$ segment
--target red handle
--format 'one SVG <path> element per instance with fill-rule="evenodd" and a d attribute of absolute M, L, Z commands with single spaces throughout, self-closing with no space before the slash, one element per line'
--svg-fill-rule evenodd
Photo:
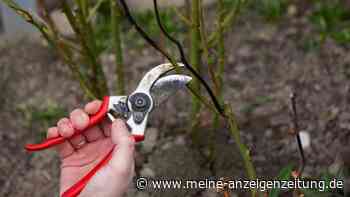
<path fill-rule="evenodd" d="M 112 149 L 99 163 L 81 179 L 76 183 L 64 192 L 61 197 L 77 197 L 85 187 L 90 179 L 94 176 L 95 173 L 99 170 L 105 165 L 107 164 L 112 157 L 113 150 L 116 148 L 114 146 Z M 144 140 L 144 136 L 137 135 L 133 135 L 135 142 L 139 142 Z"/>
<path fill-rule="evenodd" d="M 74 135 L 69 138 L 71 138 L 82 133 L 83 132 L 87 129 L 92 127 L 100 123 L 105 117 L 108 111 L 109 101 L 109 97 L 107 96 L 105 96 L 103 100 L 103 102 L 98 112 L 90 117 L 88 127 L 83 130 L 78 130 L 77 132 L 76 130 Z M 47 139 L 41 143 L 39 144 L 27 144 L 25 148 L 28 151 L 38 151 L 49 148 L 56 145 L 63 143 L 67 138 L 65 138 L 61 136 L 53 138 L 51 138 Z"/>

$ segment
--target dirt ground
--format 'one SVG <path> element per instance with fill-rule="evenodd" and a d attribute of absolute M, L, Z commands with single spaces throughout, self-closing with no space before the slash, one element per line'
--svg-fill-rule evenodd
<path fill-rule="evenodd" d="M 286 20 L 277 24 L 267 24 L 253 14 L 249 19 L 241 19 L 235 28 L 229 31 L 226 42 L 228 61 L 225 71 L 225 97 L 234 107 L 238 118 L 243 140 L 250 149 L 258 176 L 266 178 L 276 176 L 281 168 L 289 164 L 298 164 L 298 152 L 294 138 L 287 133 L 291 122 L 289 114 L 289 95 L 293 89 L 298 94 L 298 112 L 302 130 L 310 135 L 311 145 L 305 149 L 307 164 L 304 172 L 305 176 L 317 176 L 342 164 L 349 166 L 350 138 L 350 59 L 348 47 L 339 45 L 328 39 L 320 49 L 311 49 L 306 46 L 314 31 L 304 18 Z M 38 141 L 40 133 L 41 126 L 35 123 L 30 123 L 21 109 L 25 106 L 43 108 L 50 102 L 57 103 L 67 111 L 83 105 L 86 101 L 83 97 L 78 83 L 70 78 L 69 71 L 58 59 L 52 50 L 48 49 L 38 42 L 27 38 L 18 42 L 3 44 L 0 49 L 0 144 L 2 144 L 0 162 L 0 196 L 31 196 L 35 197 L 58 196 L 59 160 L 54 151 L 46 151 L 28 155 L 23 148 L 26 143 Z M 244 170 L 240 156 L 228 133 L 226 124 L 215 132 L 216 158 L 212 170 L 207 167 L 202 153 L 207 151 L 204 147 L 201 151 L 194 149 L 186 130 L 189 115 L 188 105 L 190 101 L 188 92 L 181 92 L 176 99 L 172 98 L 161 108 L 154 111 L 150 121 L 145 143 L 138 146 L 138 151 L 136 171 L 139 176 L 178 178 L 218 177 L 225 176 L 239 178 L 244 177 Z M 162 58 L 149 48 L 136 51 L 129 49 L 126 55 L 128 90 L 132 90 L 144 72 L 153 66 L 162 62 Z M 128 196 L 146 197 L 155 196 L 222 196 L 212 191 L 193 190 L 164 192 L 139 192 L 131 184 Z M 211 118 L 204 112 L 201 130 L 203 145 L 207 144 Z M 111 66 L 106 66 L 105 71 L 109 77 L 114 74 Z M 109 55 L 104 55 L 104 62 L 109 65 L 112 61 Z M 113 86 L 112 79 L 109 84 Z"/>

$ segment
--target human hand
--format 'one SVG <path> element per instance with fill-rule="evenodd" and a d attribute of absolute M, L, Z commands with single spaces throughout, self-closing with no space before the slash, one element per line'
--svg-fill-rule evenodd
<path fill-rule="evenodd" d="M 61 194 L 78 181 L 94 167 L 105 156 L 116 146 L 113 152 L 112 157 L 108 164 L 98 171 L 89 182 L 80 195 L 82 197 L 98 196 L 109 197 L 118 197 L 125 193 L 134 174 L 134 146 L 135 142 L 128 130 L 123 120 L 116 120 L 111 124 L 105 121 L 100 125 L 91 128 L 87 130 L 82 134 L 74 137 L 57 146 L 56 148 L 59 154 L 61 160 L 60 191 Z M 48 129 L 47 137 L 50 138 L 59 136 L 68 137 L 74 135 L 74 129 L 82 130 L 88 126 L 89 116 L 95 114 L 103 102 L 97 101 L 93 101 L 85 106 L 84 110 L 80 109 L 76 109 L 70 114 L 70 118 L 63 118 L 57 122 L 57 126 Z"/>

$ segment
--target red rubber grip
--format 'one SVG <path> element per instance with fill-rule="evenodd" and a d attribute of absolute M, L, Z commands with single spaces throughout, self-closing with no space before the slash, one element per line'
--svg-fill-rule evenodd
<path fill-rule="evenodd" d="M 114 148 L 115 150 L 115 146 L 98 164 L 81 179 L 76 183 L 64 192 L 61 197 L 77 197 L 85 187 L 90 179 L 94 176 L 96 172 L 102 168 L 103 166 L 107 164 L 112 157 L 111 158 Z M 133 135 L 133 137 L 135 140 L 135 142 L 139 142 L 144 140 L 144 136 L 138 135 Z"/>
<path fill-rule="evenodd" d="M 73 136 L 69 137 L 71 138 L 82 133 L 83 132 L 87 129 L 92 127 L 100 123 L 105 117 L 108 111 L 109 101 L 109 96 L 105 96 L 103 100 L 103 102 L 100 108 L 97 113 L 91 116 L 90 117 L 88 127 L 83 130 L 77 130 L 75 131 Z M 38 151 L 46 149 L 62 143 L 67 139 L 61 136 L 53 138 L 51 138 L 47 139 L 41 143 L 39 144 L 27 144 L 24 148 L 28 151 Z"/>

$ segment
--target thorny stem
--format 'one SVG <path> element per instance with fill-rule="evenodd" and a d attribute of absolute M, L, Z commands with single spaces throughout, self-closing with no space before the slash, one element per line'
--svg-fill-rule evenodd
<path fill-rule="evenodd" d="M 185 25 L 190 26 L 191 26 L 191 20 L 189 19 L 183 14 L 181 12 L 177 7 L 172 7 L 173 10 L 177 15 L 182 22 L 184 22 Z"/>
<path fill-rule="evenodd" d="M 64 60 L 72 71 L 75 78 L 78 79 L 79 82 L 81 87 L 87 96 L 91 99 L 96 99 L 96 96 L 92 93 L 90 89 L 87 85 L 88 84 L 86 81 L 85 77 L 80 71 L 77 65 L 72 61 L 72 57 L 63 51 L 65 51 L 66 50 L 64 45 L 60 46 L 60 43 L 57 43 L 58 52 L 63 60 Z M 59 50 L 60 49 L 62 50 Z"/>
<path fill-rule="evenodd" d="M 203 52 L 203 54 L 208 66 L 208 71 L 211 79 L 214 85 L 214 92 L 216 95 L 217 97 L 217 92 L 219 85 L 219 84 L 215 76 L 214 63 L 214 58 L 210 56 L 209 48 L 211 48 L 208 45 L 207 36 L 205 26 L 204 17 L 204 9 L 202 4 L 200 11 L 200 27 L 201 41 Z"/>
<path fill-rule="evenodd" d="M 194 96 L 199 100 L 210 110 L 214 113 L 217 114 L 217 111 L 216 110 L 205 97 L 199 94 L 194 89 L 193 91 L 193 87 L 190 85 L 188 86 L 187 86 L 190 91 L 193 95 Z"/>
<path fill-rule="evenodd" d="M 38 21 L 27 11 L 23 9 L 16 3 L 12 0 L 3 0 L 3 1 L 7 6 L 13 10 L 22 18 L 28 23 L 31 24 L 39 30 L 42 35 L 49 43 L 49 44 L 53 44 L 53 42 L 49 30 L 46 25 Z"/>
<path fill-rule="evenodd" d="M 94 37 L 94 32 L 92 28 L 91 22 L 87 21 L 88 15 L 88 9 L 89 9 L 87 0 L 76 0 L 78 6 L 77 13 L 78 19 L 80 23 L 81 32 L 82 40 L 83 48 L 84 46 L 90 65 L 92 69 L 92 77 L 91 75 L 92 84 L 97 94 L 100 98 L 108 94 L 108 89 L 105 77 L 100 63 L 97 56 L 97 48 Z"/>
<path fill-rule="evenodd" d="M 225 11 L 224 13 L 225 8 L 223 0 L 219 0 L 218 2 L 217 15 L 217 26 L 218 38 L 217 36 L 218 41 L 217 45 L 218 57 L 218 67 L 215 73 L 214 77 L 217 84 L 216 94 L 219 100 L 219 102 L 223 103 L 224 102 L 223 95 L 223 79 L 222 77 L 224 72 L 226 55 L 225 52 L 224 28 L 222 25 L 222 23 L 225 18 Z M 219 127 L 219 118 L 216 113 L 214 116 L 214 129 Z"/>
<path fill-rule="evenodd" d="M 87 9 L 82 7 L 82 6 L 86 5 L 80 2 L 80 9 L 79 7 L 78 12 L 79 23 L 77 22 L 75 17 L 73 14 L 71 9 L 68 4 L 66 0 L 62 0 L 62 5 L 63 11 L 66 16 L 76 35 L 79 40 L 80 44 L 82 47 L 82 51 L 85 57 L 93 71 L 93 74 L 90 85 L 95 95 L 100 98 L 101 97 L 108 93 L 108 90 L 105 78 L 103 73 L 102 68 L 98 62 L 95 52 L 96 48 L 92 44 L 91 37 L 87 36 L 94 36 L 87 33 L 90 31 L 88 25 L 85 20 L 82 9 Z"/>
<path fill-rule="evenodd" d="M 114 0 L 110 0 L 111 12 L 111 25 L 114 50 L 115 55 L 116 71 L 117 80 L 116 93 L 119 95 L 124 95 L 125 93 L 125 88 L 124 71 L 124 67 L 122 50 L 122 46 L 120 30 L 121 17 L 122 17 L 121 11 L 118 6 L 116 1 Z"/>
<path fill-rule="evenodd" d="M 95 17 L 98 10 L 101 6 L 106 0 L 98 0 L 98 1 L 95 5 L 89 12 L 87 19 L 88 23 L 89 22 Z"/>
<path fill-rule="evenodd" d="M 301 176 L 305 166 L 306 162 L 304 151 L 302 145 L 301 138 L 299 132 L 299 123 L 297 111 L 296 102 L 297 95 L 293 92 L 290 97 L 291 105 L 292 109 L 292 113 L 293 129 L 294 132 L 293 133 L 295 134 L 299 152 L 300 154 L 300 159 L 301 157 L 299 171 L 299 176 Z"/>
<path fill-rule="evenodd" d="M 76 21 L 74 16 L 66 0 L 63 0 L 62 3 L 62 8 L 63 12 L 67 18 L 78 39 L 79 39 L 80 44 L 82 47 L 82 51 L 84 56 L 89 56 L 89 54 L 87 51 L 87 45 L 83 36 L 82 33 L 81 29 Z M 98 95 L 96 90 L 92 84 L 89 85 L 95 97 Z"/>
<path fill-rule="evenodd" d="M 200 10 L 201 0 L 192 0 L 191 7 L 191 14 L 190 43 L 191 43 L 190 50 L 190 62 L 194 69 L 200 74 L 201 70 L 201 53 L 200 43 L 201 39 L 200 32 Z M 201 104 L 198 99 L 194 96 L 192 98 L 191 125 L 191 132 L 195 141 L 197 137 L 199 118 L 197 118 L 200 113 L 201 108 Z M 193 86 L 194 91 L 201 95 L 200 84 L 198 80 L 195 80 L 193 84 L 194 88 Z"/>
<path fill-rule="evenodd" d="M 239 17 L 237 17 L 241 10 L 242 6 L 244 2 L 244 0 L 239 0 L 235 2 L 235 5 L 233 9 L 231 9 L 229 13 L 221 20 L 220 24 L 223 30 L 223 31 L 227 31 L 225 30 Z M 208 40 L 208 44 L 209 46 L 213 46 L 218 40 L 219 33 L 220 32 L 216 31 L 209 36 Z M 223 14 L 224 16 L 224 13 Z"/>
<path fill-rule="evenodd" d="M 203 5 L 201 2 L 200 13 L 200 32 L 201 42 L 203 53 L 204 58 L 208 66 L 208 72 L 212 82 L 214 86 L 214 91 L 216 98 L 218 95 L 218 85 L 219 85 L 215 75 L 214 64 L 214 59 L 211 55 L 209 51 L 209 47 L 207 42 L 207 38 L 205 25 L 204 18 L 204 10 Z M 208 146 L 209 153 L 207 159 L 208 157 L 208 161 L 210 168 L 212 168 L 214 160 L 215 160 L 215 129 L 216 129 L 219 122 L 219 116 L 217 113 L 213 113 L 215 118 L 217 117 L 218 118 L 213 120 L 213 128 L 209 131 L 208 138 L 209 141 Z"/>
<path fill-rule="evenodd" d="M 243 161 L 247 175 L 250 180 L 256 180 L 256 174 L 255 169 L 252 162 L 249 149 L 246 146 L 246 145 L 241 142 L 240 131 L 233 112 L 231 106 L 227 105 L 225 107 L 225 111 L 227 116 L 227 120 L 229 124 L 229 129 L 231 134 L 234 139 L 236 144 L 243 159 Z M 257 189 L 251 189 L 251 191 L 252 197 L 256 197 L 257 193 Z"/>

